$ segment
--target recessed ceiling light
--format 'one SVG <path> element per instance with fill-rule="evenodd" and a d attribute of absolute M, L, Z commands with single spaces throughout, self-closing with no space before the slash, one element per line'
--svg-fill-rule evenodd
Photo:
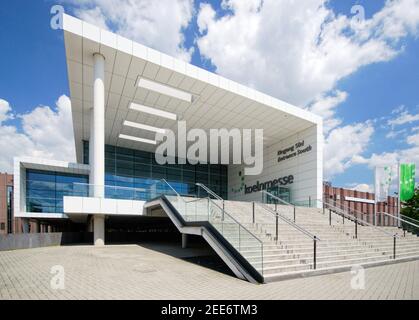
<path fill-rule="evenodd" d="M 159 128 L 143 124 L 139 123 L 137 123 L 125 120 L 123 123 L 124 126 L 128 126 L 131 127 L 155 132 L 163 134 L 167 133 L 166 132 L 166 130 L 162 128 Z"/>
<path fill-rule="evenodd" d="M 147 79 L 141 78 L 140 78 L 136 86 L 146 89 L 165 95 L 191 103 L 192 101 L 192 96 L 191 94 L 178 89 L 161 84 Z"/>
<path fill-rule="evenodd" d="M 131 103 L 129 107 L 129 109 L 150 114 L 161 117 L 166 118 L 172 120 L 177 120 L 177 115 L 173 113 L 168 112 L 157 109 L 134 103 Z"/>
<path fill-rule="evenodd" d="M 120 134 L 119 137 L 121 139 L 129 140 L 139 142 L 150 144 L 156 145 L 158 141 L 152 140 L 141 138 L 136 137 L 122 134 Z"/>

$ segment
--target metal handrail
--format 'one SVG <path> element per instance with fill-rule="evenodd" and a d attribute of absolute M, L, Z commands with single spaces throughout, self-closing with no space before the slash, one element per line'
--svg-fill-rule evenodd
<path fill-rule="evenodd" d="M 167 184 L 172 191 L 174 191 L 177 196 L 182 198 L 178 192 L 164 179 L 159 180 Z M 182 200 L 184 200 L 183 198 Z"/>
<path fill-rule="evenodd" d="M 224 215 L 226 215 L 232 220 L 239 226 L 239 242 L 240 240 L 240 228 L 244 229 L 247 233 L 251 235 L 256 241 L 260 243 L 261 249 L 261 270 L 262 276 L 264 272 L 263 270 L 264 266 L 263 261 L 263 241 L 261 240 L 254 234 L 244 226 L 238 221 L 225 211 L 224 207 L 222 208 L 212 199 L 208 196 L 208 201 L 217 207 L 222 211 L 223 216 L 222 221 L 226 220 L 225 219 Z M 223 202 L 224 205 L 224 200 L 221 198 Z M 240 244 L 239 246 L 239 252 L 240 250 Z"/>
<path fill-rule="evenodd" d="M 323 203 L 333 208 L 335 213 L 340 215 L 346 218 L 351 221 L 355 220 L 356 223 L 359 223 L 359 219 L 355 216 L 351 216 L 351 215 L 344 212 L 344 209 L 337 207 L 333 205 L 328 202 L 323 201 Z M 361 222 L 366 225 L 374 228 L 381 232 L 386 234 L 392 237 L 399 238 L 398 234 L 393 234 L 382 229 L 381 229 L 378 227 L 363 220 Z M 339 212 L 335 211 L 337 210 L 341 211 Z M 347 206 L 342 206 L 345 207 Z"/>
<path fill-rule="evenodd" d="M 270 208 L 265 205 L 266 204 L 255 202 L 255 204 L 259 205 L 259 206 L 268 211 L 273 215 L 276 217 L 276 216 L 282 220 L 295 228 L 309 237 L 313 240 L 316 238 L 316 239 L 320 241 L 321 239 L 311 233 L 302 227 L 292 221 L 288 218 L 284 216 Z"/>
<path fill-rule="evenodd" d="M 347 209 L 347 211 L 351 211 L 361 215 L 365 215 L 367 214 L 363 212 L 356 209 L 351 208 L 343 204 L 339 205 L 344 208 L 345 209 Z M 334 205 L 333 205 L 334 207 L 339 208 L 338 206 Z M 327 200 L 326 203 L 330 204 Z M 361 221 L 365 222 L 364 220 Z M 344 210 L 342 208 L 340 209 Z M 367 221 L 366 223 L 368 223 Z"/>
<path fill-rule="evenodd" d="M 261 247 L 261 272 L 263 277 L 263 242 L 255 235 L 229 214 L 215 202 L 209 197 L 207 197 L 208 201 L 208 202 L 213 204 L 221 210 L 223 215 L 223 221 L 224 219 L 224 215 L 226 215 L 232 220 L 239 226 L 239 231 L 240 233 L 240 228 L 244 229 L 247 232 L 258 242 L 260 243 Z M 182 200 L 185 204 L 198 201 L 206 198 L 200 198 L 192 200 L 188 202 L 181 196 L 180 195 L 165 179 L 161 179 L 161 181 L 162 181 L 168 185 L 176 194 L 178 198 L 182 199 Z M 201 184 L 199 186 L 212 192 L 210 189 L 205 186 Z M 223 202 L 224 203 L 224 200 L 220 197 L 219 197 Z M 208 215 L 210 214 L 209 209 L 208 207 Z M 240 244 L 239 246 L 239 252 L 240 250 Z"/>
<path fill-rule="evenodd" d="M 222 197 L 218 195 L 208 187 L 201 183 L 196 183 L 197 186 L 203 188 L 208 194 L 213 196 L 215 198 L 220 201 L 222 201 L 222 208 L 212 199 L 208 196 L 207 198 L 209 202 L 210 202 L 220 209 L 222 212 L 222 221 L 226 220 L 225 219 L 225 215 L 226 215 L 236 223 L 247 232 L 261 244 L 262 256 L 261 264 L 262 266 L 262 275 L 263 273 L 263 241 L 261 240 L 254 234 L 229 214 L 226 212 L 225 207 L 225 201 Z"/>
<path fill-rule="evenodd" d="M 249 230 L 245 227 L 238 221 L 229 214 L 226 211 L 225 214 L 226 215 L 241 227 L 246 231 L 252 235 L 255 239 L 263 245 L 263 242 L 255 235 Z M 209 201 L 212 203 L 221 210 L 223 210 L 214 200 L 209 198 Z"/>
<path fill-rule="evenodd" d="M 356 216 L 352 216 L 345 213 L 342 208 L 338 208 L 338 207 L 332 205 L 326 201 L 327 202 L 323 201 L 323 207 L 325 204 L 329 206 L 329 219 L 331 222 L 331 214 L 332 210 L 330 207 L 334 208 L 334 212 L 343 216 L 344 220 L 346 218 L 345 217 L 350 220 L 354 220 L 355 224 L 355 235 L 357 239 L 358 222 L 359 224 L 358 219 Z M 376 226 L 365 221 L 362 221 L 363 224 L 372 227 L 381 232 L 393 238 L 393 259 L 396 259 L 396 239 L 400 238 L 397 233 L 393 234 L 390 233 Z M 341 207 L 345 207 L 347 206 L 343 206 Z M 340 213 L 337 211 L 341 211 Z"/>
<path fill-rule="evenodd" d="M 210 194 L 218 200 L 220 200 L 224 201 L 223 198 L 222 198 L 217 194 L 203 184 L 201 183 L 196 183 L 196 185 L 202 188 L 208 193 Z"/>
<path fill-rule="evenodd" d="M 393 218 L 402 222 L 406 223 L 415 227 L 419 228 L 419 225 L 413 223 L 404 219 L 393 215 L 385 212 L 377 212 L 377 214 L 383 214 Z"/>
<path fill-rule="evenodd" d="M 186 204 L 200 200 L 201 199 L 195 199 L 188 201 L 187 201 L 171 186 L 172 185 L 168 183 L 166 179 L 162 179 L 159 181 L 161 181 L 168 185 L 171 190 L 175 193 L 178 198 L 179 198 Z M 191 197 L 193 196 L 188 196 Z"/>
<path fill-rule="evenodd" d="M 415 219 L 402 214 L 400 214 L 400 217 L 403 217 L 403 219 L 407 219 L 411 221 L 413 221 L 419 225 L 419 221 Z"/>
<path fill-rule="evenodd" d="M 250 233 L 250 234 L 261 242 L 256 236 L 239 222 L 229 214 L 225 211 L 224 205 L 223 206 L 223 208 L 222 208 L 210 198 L 208 196 L 209 201 L 210 201 L 215 205 L 221 210 L 222 210 L 223 214 L 225 214 L 229 217 L 235 222 L 240 225 L 243 229 Z M 219 200 L 223 202 L 223 204 L 224 204 L 224 199 L 219 196 L 214 192 L 203 184 L 201 183 L 196 183 L 197 186 L 201 187 L 210 194 L 217 198 L 217 200 Z"/>
<path fill-rule="evenodd" d="M 222 201 L 222 220 L 224 220 L 225 204 L 225 203 L 224 199 L 217 194 L 209 188 L 203 184 L 201 183 L 196 183 L 197 186 L 205 190 L 208 194 L 213 196 L 215 198 L 220 201 Z M 209 195 L 208 198 L 210 198 Z"/>
<path fill-rule="evenodd" d="M 226 212 L 224 208 L 222 208 L 210 198 L 208 196 L 209 201 L 211 202 L 221 210 L 231 219 L 239 225 L 245 230 L 248 232 L 256 239 L 260 242 L 262 243 L 263 242 L 259 239 L 245 227 L 239 222 Z M 173 187 L 164 179 L 161 180 L 166 183 L 177 195 L 179 197 L 186 203 L 187 203 Z M 189 201 L 192 202 L 201 200 L 203 199 L 196 199 Z M 200 186 L 203 187 L 205 190 L 205 188 L 212 192 L 211 190 L 203 185 Z M 220 197 L 219 196 L 220 200 L 224 200 Z"/>
<path fill-rule="evenodd" d="M 265 190 L 263 190 L 261 191 L 262 195 L 262 199 L 263 199 L 263 195 L 264 193 L 269 196 L 280 201 L 286 205 L 293 207 L 293 218 L 294 224 L 296 221 L 296 205 L 294 204 L 292 204 L 270 193 Z M 275 204 L 275 211 L 277 211 L 277 207 Z"/>
<path fill-rule="evenodd" d="M 222 208 L 212 199 L 209 196 L 207 197 L 208 201 L 220 209 L 222 212 L 223 218 L 222 216 L 222 221 L 224 221 L 225 215 L 226 215 L 239 226 L 239 230 L 241 228 L 250 234 L 256 241 L 260 243 L 261 247 L 261 271 L 263 276 L 263 241 L 261 240 L 254 234 L 244 226 L 238 221 L 225 211 L 224 204 L 224 199 L 217 195 L 210 189 L 204 185 L 200 183 L 195 184 L 205 190 L 210 194 L 212 195 L 216 195 L 217 199 L 222 201 L 223 203 L 223 208 Z M 189 201 L 191 202 L 186 202 L 172 186 L 164 179 L 161 180 L 166 183 L 185 203 L 188 203 L 198 201 L 203 199 L 201 198 L 196 199 Z"/>
<path fill-rule="evenodd" d="M 282 220 L 298 230 L 313 240 L 313 269 L 315 270 L 317 267 L 317 241 L 322 241 L 316 236 L 311 234 L 310 232 L 299 226 L 294 222 L 293 222 L 289 219 L 281 215 L 277 212 L 266 206 L 265 204 L 261 203 L 253 202 L 257 204 L 275 216 L 276 220 L 276 241 L 278 241 L 278 218 L 281 218 Z"/>
<path fill-rule="evenodd" d="M 295 205 L 288 202 L 272 194 L 265 190 L 261 190 L 263 191 L 259 191 L 263 194 L 264 193 L 277 200 L 278 200 L 284 204 L 287 205 L 295 207 Z"/>

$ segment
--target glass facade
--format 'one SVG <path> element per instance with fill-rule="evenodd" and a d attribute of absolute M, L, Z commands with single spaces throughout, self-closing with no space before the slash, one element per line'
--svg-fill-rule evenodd
<path fill-rule="evenodd" d="M 274 187 L 268 188 L 267 191 L 268 192 L 274 196 L 285 201 L 289 203 L 291 203 L 291 193 L 289 188 L 285 187 L 276 186 Z M 268 195 L 265 195 L 263 201 L 267 203 L 279 203 L 281 202 L 277 199 Z"/>
<path fill-rule="evenodd" d="M 151 185 L 153 185 L 161 179 L 165 179 L 175 188 L 177 192 L 183 195 L 198 195 L 198 189 L 195 183 L 201 183 L 206 185 L 216 193 L 227 200 L 228 173 L 227 166 L 221 165 L 192 165 L 188 164 L 182 165 L 159 165 L 155 160 L 154 153 L 106 145 L 105 150 L 105 186 L 111 186 L 133 188 L 139 188 L 149 190 Z M 88 165 L 89 146 L 88 142 L 84 142 L 84 163 Z M 107 197 L 118 198 L 124 198 L 123 192 L 118 196 L 108 194 L 111 188 L 106 188 L 105 192 Z"/>
<path fill-rule="evenodd" d="M 9 234 L 13 232 L 13 191 L 13 186 L 7 186 L 7 191 L 6 189 L 7 195 L 7 200 L 6 198 L 7 204 L 7 233 L 9 233 Z"/>
<path fill-rule="evenodd" d="M 67 195 L 70 196 L 88 196 L 88 191 L 84 188 L 76 192 L 74 190 L 74 183 L 88 183 L 88 176 L 72 174 L 34 170 L 26 169 L 26 212 L 51 213 L 63 213 L 63 197 Z"/>

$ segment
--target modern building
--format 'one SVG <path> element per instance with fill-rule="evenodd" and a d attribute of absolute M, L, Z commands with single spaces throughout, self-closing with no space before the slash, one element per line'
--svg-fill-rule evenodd
<path fill-rule="evenodd" d="M 77 163 L 28 158 L 16 158 L 14 165 L 14 205 L 16 217 L 54 221 L 69 220 L 82 225 L 94 221 L 95 244 L 104 244 L 104 221 L 107 216 L 142 216 L 145 202 L 150 199 L 150 189 L 159 179 L 164 179 L 181 194 L 199 196 L 197 183 L 202 183 L 224 199 L 253 201 L 261 198 L 259 190 L 266 189 L 289 200 L 319 199 L 322 195 L 323 165 L 322 119 L 314 114 L 202 69 L 67 15 L 63 15 L 63 25 L 69 84 L 71 95 L 73 123 Z M 182 132 L 178 132 L 178 121 L 185 121 L 188 129 L 199 128 L 207 132 L 211 129 L 263 129 L 263 169 L 259 175 L 244 175 L 245 165 L 212 163 L 209 150 L 207 163 L 191 164 L 176 156 L 176 164 L 159 165 L 156 161 L 156 133 L 169 128 L 180 138 Z M 231 154 L 234 148 L 231 143 L 227 147 Z"/>
<path fill-rule="evenodd" d="M 182 235 L 182 247 L 187 245 L 189 236 L 200 237 L 216 252 L 237 277 L 254 282 L 274 281 L 283 277 L 303 275 L 316 270 L 349 270 L 353 264 L 377 265 L 419 257 L 419 243 L 415 236 L 405 232 L 400 240 L 397 226 L 379 228 L 364 220 L 355 218 L 350 210 L 339 208 L 334 201 L 321 201 L 337 196 L 334 190 L 323 190 L 323 131 L 321 118 L 307 111 L 254 90 L 67 15 L 63 15 L 63 27 L 71 101 L 76 159 L 73 163 L 50 159 L 16 158 L 14 162 L 14 216 L 23 219 L 23 230 L 29 231 L 29 222 L 48 225 L 51 230 L 88 231 L 93 233 L 93 243 L 99 246 L 117 237 L 108 233 L 126 231 L 131 235 L 149 229 L 159 232 L 170 230 Z"/>

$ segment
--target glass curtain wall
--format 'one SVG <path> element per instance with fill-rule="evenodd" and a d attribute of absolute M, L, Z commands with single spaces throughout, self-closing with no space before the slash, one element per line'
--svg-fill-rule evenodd
<path fill-rule="evenodd" d="M 88 196 L 88 192 L 87 188 L 79 189 L 75 194 L 74 189 L 74 183 L 79 183 L 88 184 L 88 176 L 55 172 L 26 169 L 26 212 L 49 213 L 63 213 L 63 196 Z"/>
<path fill-rule="evenodd" d="M 166 179 L 176 190 L 180 194 L 185 195 L 198 196 L 198 189 L 195 183 L 203 183 L 226 200 L 227 194 L 228 177 L 227 166 L 219 165 L 192 165 L 188 164 L 182 165 L 177 164 L 173 165 L 159 165 L 156 161 L 153 153 L 143 151 L 105 145 L 105 185 L 119 187 L 136 188 L 148 190 L 153 185 L 161 179 Z M 84 145 L 84 163 L 88 165 L 89 145 L 85 140 Z M 124 198 L 124 190 L 115 188 L 120 195 L 106 195 L 114 198 Z M 112 188 L 105 188 L 108 194 Z M 143 195 L 146 198 L 137 200 L 146 200 L 147 195 Z"/>

